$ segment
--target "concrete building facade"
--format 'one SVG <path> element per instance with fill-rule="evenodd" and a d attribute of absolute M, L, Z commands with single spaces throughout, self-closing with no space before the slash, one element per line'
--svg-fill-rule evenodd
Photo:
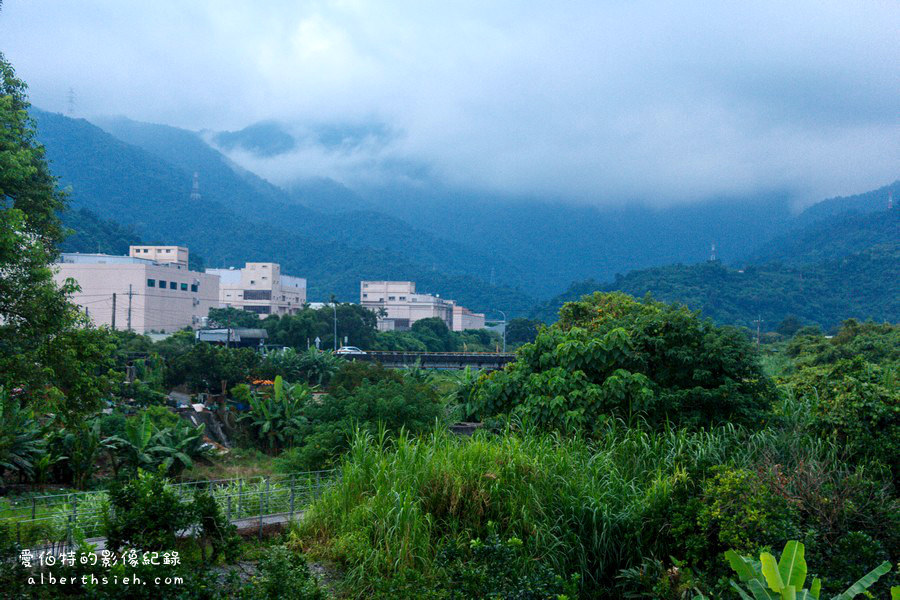
<path fill-rule="evenodd" d="M 453 320 L 451 329 L 458 332 L 470 329 L 481 329 L 485 328 L 485 315 L 482 313 L 475 313 L 464 307 L 454 304 L 453 309 Z"/>
<path fill-rule="evenodd" d="M 280 315 L 296 314 L 307 301 L 307 284 L 306 279 L 281 274 L 280 264 L 265 262 L 248 262 L 243 269 L 206 269 L 207 274 L 216 275 L 220 278 L 219 303 L 220 307 L 231 307 L 257 313 L 262 319 L 271 314 Z"/>
<path fill-rule="evenodd" d="M 96 254 L 64 253 L 55 265 L 55 279 L 60 284 L 71 277 L 82 289 L 71 296 L 71 301 L 81 307 L 95 325 L 106 325 L 119 330 L 130 329 L 138 333 L 170 333 L 186 327 L 198 327 L 204 323 L 210 308 L 217 307 L 219 299 L 219 280 L 218 276 L 187 270 L 187 249 L 178 248 L 184 250 L 183 261 L 175 255 L 174 260 L 158 261 L 130 256 L 119 256 Z"/>
<path fill-rule="evenodd" d="M 472 312 L 465 308 L 457 305 L 454 301 L 441 298 L 436 295 L 417 293 L 415 281 L 362 281 L 360 285 L 360 304 L 378 314 L 378 330 L 383 331 L 406 331 L 418 320 L 429 318 L 441 318 L 451 330 L 458 331 L 465 329 L 480 328 L 484 326 L 484 315 Z"/>
<path fill-rule="evenodd" d="M 136 258 L 148 259 L 160 263 L 172 263 L 180 266 L 184 268 L 188 268 L 189 262 L 189 251 L 187 247 L 173 246 L 160 246 L 156 245 L 144 246 L 138 246 L 132 245 L 129 249 L 129 256 Z"/>

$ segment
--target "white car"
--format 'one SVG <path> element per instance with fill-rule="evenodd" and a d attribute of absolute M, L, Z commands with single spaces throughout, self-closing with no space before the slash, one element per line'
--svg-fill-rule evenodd
<path fill-rule="evenodd" d="M 337 355 L 366 355 L 367 353 L 357 347 L 351 346 L 342 346 L 334 353 Z"/>

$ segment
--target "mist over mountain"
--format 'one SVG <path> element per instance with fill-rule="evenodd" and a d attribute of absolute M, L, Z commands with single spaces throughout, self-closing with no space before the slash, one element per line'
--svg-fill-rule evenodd
<path fill-rule="evenodd" d="M 130 228 L 146 243 L 175 243 L 187 246 L 205 258 L 207 266 L 239 266 L 248 260 L 281 262 L 286 272 L 308 278 L 310 300 L 327 299 L 332 292 L 345 301 L 358 300 L 359 279 L 399 278 L 417 280 L 420 290 L 437 292 L 477 311 L 502 306 L 517 315 L 527 310 L 535 300 L 527 294 L 490 283 L 471 274 L 490 270 L 485 261 L 496 261 L 417 231 L 385 215 L 349 214 L 340 217 L 325 215 L 295 203 L 285 192 L 251 174 L 234 168 L 194 132 L 119 120 L 106 125 L 135 144 L 126 142 L 88 122 L 34 109 L 38 135 L 60 184 L 68 189 L 73 210 L 85 208 L 99 216 Z M 192 202 L 189 198 L 193 171 L 201 173 L 202 200 Z M 373 246 L 360 239 L 369 223 L 380 227 L 370 232 Z"/>
<path fill-rule="evenodd" d="M 877 317 L 894 314 L 875 287 L 865 295 L 844 293 L 893 273 L 897 222 L 872 211 L 885 206 L 887 192 L 898 184 L 855 196 L 827 200 L 795 215 L 791 209 L 795 199 L 787 192 L 744 198 L 713 198 L 701 202 L 660 207 L 649 204 L 588 205 L 447 188 L 421 174 L 377 186 L 353 189 L 326 177 L 301 178 L 280 187 L 246 169 L 220 151 L 224 148 L 276 158 L 307 142 L 278 123 L 263 123 L 225 136 L 121 119 L 94 119 L 104 130 L 84 121 L 35 110 L 40 137 L 63 184 L 72 186 L 73 207 L 90 209 L 102 222 L 92 233 L 104 239 L 125 239 L 112 227 L 118 224 L 146 242 L 184 243 L 204 257 L 208 266 L 240 265 L 247 260 L 271 260 L 282 263 L 287 271 L 309 279 L 311 298 L 324 298 L 332 292 L 347 300 L 356 299 L 360 278 L 415 279 L 420 288 L 451 297 L 476 310 L 501 309 L 551 319 L 561 302 L 593 289 L 621 289 L 640 295 L 649 292 L 707 310 L 715 319 L 746 324 L 750 312 L 765 312 L 771 322 L 791 313 L 829 326 L 840 315 Z M 379 132 L 352 128 L 327 138 L 337 147 L 350 146 Z M 759 299 L 768 285 L 773 289 L 795 277 L 807 277 L 806 287 L 784 287 L 785 296 L 772 301 Z M 202 197 L 198 203 L 188 200 L 193 172 L 198 173 Z M 713 246 L 718 270 L 708 268 Z M 843 268 L 850 256 L 857 271 Z M 884 281 L 884 294 L 895 288 Z M 83 213 L 78 222 L 87 227 Z"/>

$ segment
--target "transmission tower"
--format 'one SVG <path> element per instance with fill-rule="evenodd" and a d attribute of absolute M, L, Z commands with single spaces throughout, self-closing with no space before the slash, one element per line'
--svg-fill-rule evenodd
<path fill-rule="evenodd" d="M 193 201 L 200 201 L 201 197 L 199 185 L 199 173 L 195 171 L 193 174 L 192 191 L 191 189 L 190 199 Z"/>
<path fill-rule="evenodd" d="M 67 94 L 67 112 L 70 117 L 74 115 L 75 109 L 76 99 L 76 95 L 74 89 L 70 87 Z"/>

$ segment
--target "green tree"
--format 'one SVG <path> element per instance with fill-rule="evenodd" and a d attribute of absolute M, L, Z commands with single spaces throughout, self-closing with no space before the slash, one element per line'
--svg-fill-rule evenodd
<path fill-rule="evenodd" d="M 260 328 L 260 317 L 255 313 L 230 307 L 224 308 L 211 308 L 208 315 L 209 319 L 209 326 L 216 328 Z"/>
<path fill-rule="evenodd" d="M 519 345 L 533 342 L 537 335 L 539 329 L 544 323 L 535 319 L 519 318 L 515 318 L 510 320 L 507 326 L 506 337 L 508 345 Z"/>
<path fill-rule="evenodd" d="M 629 419 L 641 417 L 659 425 L 669 422 L 700 425 L 728 422 L 759 423 L 775 392 L 772 385 L 762 372 L 752 346 L 738 330 L 716 326 L 681 306 L 655 302 L 649 298 L 639 301 L 621 293 L 595 294 L 563 306 L 558 324 L 541 331 L 534 342 L 519 349 L 516 362 L 503 371 L 485 378 L 472 406 L 482 418 L 515 411 L 535 423 L 549 428 L 594 430 L 612 415 Z"/>
<path fill-rule="evenodd" d="M 36 142 L 34 125 L 29 117 L 25 83 L 17 78 L 10 65 L 0 53 L 0 386 L 26 389 L 24 400 L 50 401 L 41 409 L 67 413 L 79 413 L 96 409 L 106 386 L 103 374 L 108 368 L 108 346 L 103 331 L 85 329 L 87 322 L 77 309 L 67 301 L 67 295 L 77 288 L 70 282 L 60 287 L 55 284 L 51 265 L 57 255 L 57 245 L 63 237 L 63 229 L 58 214 L 66 205 L 44 158 L 44 149 Z"/>

